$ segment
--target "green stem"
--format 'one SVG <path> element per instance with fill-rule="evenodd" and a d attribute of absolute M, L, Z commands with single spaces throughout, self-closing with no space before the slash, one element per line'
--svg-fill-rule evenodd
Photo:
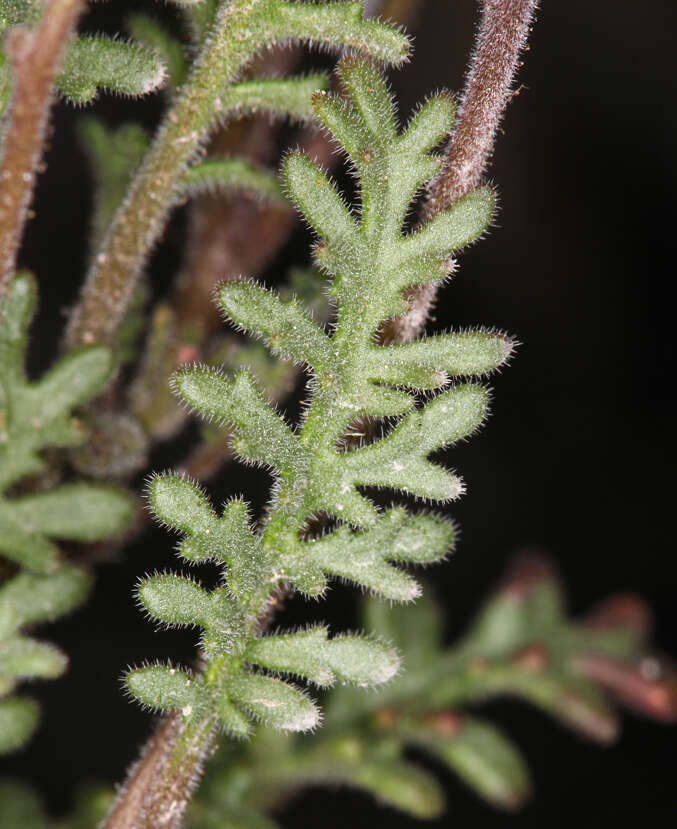
<path fill-rule="evenodd" d="M 176 102 L 166 115 L 153 144 L 123 203 L 117 213 L 86 280 L 81 299 L 70 319 L 66 337 L 68 346 L 98 342 L 110 342 L 125 312 L 137 277 L 153 244 L 161 233 L 165 218 L 175 201 L 177 181 L 204 140 L 217 112 L 215 81 L 224 89 L 232 82 L 243 63 L 263 45 L 265 32 L 255 26 L 256 37 L 248 32 L 247 21 L 266 4 L 266 0 L 233 0 L 229 3 L 221 2 L 212 30 Z"/>

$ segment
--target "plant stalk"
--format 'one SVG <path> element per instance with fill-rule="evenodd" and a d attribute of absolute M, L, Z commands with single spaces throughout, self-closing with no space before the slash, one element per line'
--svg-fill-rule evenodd
<path fill-rule="evenodd" d="M 45 130 L 53 97 L 53 86 L 66 45 L 84 5 L 84 0 L 47 0 L 42 17 L 34 30 L 19 25 L 9 32 L 5 41 L 5 51 L 12 69 L 12 91 L 0 168 L 0 183 L 2 190 L 0 201 L 0 302 L 16 267 L 16 260 L 42 154 Z"/>
<path fill-rule="evenodd" d="M 197 787 L 206 761 L 214 746 L 215 732 L 212 722 L 201 723 L 198 727 L 189 731 L 180 712 L 175 712 L 162 718 L 158 727 L 147 743 L 137 763 L 130 769 L 129 774 L 104 825 L 104 829 L 178 829 L 182 824 L 184 812 L 193 792 Z"/>
<path fill-rule="evenodd" d="M 137 278 L 154 243 L 160 234 L 166 216 L 176 200 L 177 181 L 205 140 L 208 128 L 215 118 L 215 78 L 224 89 L 232 80 L 252 51 L 251 37 L 246 37 L 246 22 L 265 0 L 235 0 L 229 3 L 221 3 L 212 30 L 176 102 L 168 112 L 144 161 L 115 217 L 87 276 L 80 301 L 72 313 L 66 332 L 67 347 L 100 342 L 110 344 L 124 315 Z"/>
<path fill-rule="evenodd" d="M 422 213 L 423 224 L 479 185 L 493 152 L 496 133 L 508 104 L 514 95 L 513 84 L 520 62 L 520 56 L 526 45 L 538 0 L 481 0 L 481 14 L 474 48 L 471 55 L 465 85 L 453 131 L 444 152 L 442 169 L 429 185 Z M 381 327 L 380 338 L 383 343 L 404 343 L 414 339 L 422 332 L 436 298 L 437 288 L 433 284 L 412 288 L 407 295 L 411 307 L 406 314 L 388 321 Z"/>

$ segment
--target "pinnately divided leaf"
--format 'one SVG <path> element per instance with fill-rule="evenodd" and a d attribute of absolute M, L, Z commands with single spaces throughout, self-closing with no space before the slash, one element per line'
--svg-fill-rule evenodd
<path fill-rule="evenodd" d="M 41 453 L 47 448 L 76 446 L 86 435 L 73 410 L 99 393 L 110 375 L 112 363 L 106 348 L 86 348 L 66 355 L 36 382 L 29 382 L 24 373 L 26 337 L 35 301 L 35 287 L 31 277 L 21 273 L 12 280 L 0 314 L 0 553 L 20 568 L 0 588 L 0 699 L 0 752 L 14 749 L 28 739 L 38 720 L 36 703 L 10 696 L 19 680 L 58 677 L 66 667 L 67 659 L 56 647 L 26 636 L 23 628 L 52 620 L 73 610 L 85 599 L 89 580 L 81 569 L 62 563 L 55 541 L 61 539 L 84 542 L 101 540 L 124 530 L 134 515 L 129 496 L 113 487 L 81 483 L 60 484 L 44 490 L 12 495 L 10 489 L 27 477 L 44 471 Z"/>
<path fill-rule="evenodd" d="M 219 515 L 197 483 L 173 473 L 156 476 L 149 482 L 149 503 L 157 519 L 183 535 L 177 551 L 187 562 L 213 561 L 224 567 L 222 583 L 211 591 L 179 574 L 163 573 L 148 576 L 138 587 L 139 602 L 158 624 L 199 627 L 204 668 L 193 678 L 158 665 L 129 672 L 126 686 L 140 701 L 158 710 L 182 710 L 190 728 L 211 720 L 236 738 L 248 735 L 255 720 L 282 730 L 308 730 L 319 724 L 320 711 L 307 694 L 283 678 L 295 677 L 325 688 L 338 682 L 371 687 L 388 682 L 399 671 L 399 654 L 387 641 L 358 634 L 331 636 L 324 625 L 263 635 L 258 622 L 276 589 L 290 585 L 308 596 L 321 596 L 329 578 L 342 578 L 388 599 L 406 602 L 421 594 L 419 585 L 400 565 L 427 565 L 443 558 L 454 544 L 454 524 L 432 513 L 378 507 L 365 488 L 378 487 L 440 504 L 454 499 L 464 491 L 461 479 L 429 456 L 472 435 L 487 418 L 489 392 L 477 379 L 504 364 L 514 343 L 502 333 L 485 330 L 447 332 L 405 345 L 377 345 L 376 333 L 383 321 L 405 310 L 404 290 L 410 286 L 445 280 L 453 253 L 482 235 L 491 219 L 495 198 L 487 187 L 473 192 L 423 227 L 407 233 L 403 227 L 414 197 L 440 166 L 433 150 L 451 128 L 454 108 L 450 96 L 439 93 L 422 106 L 401 133 L 386 83 L 372 64 L 350 57 L 340 63 L 340 78 L 347 100 L 321 91 L 312 97 L 313 112 L 348 155 L 359 180 L 359 211 L 347 203 L 323 170 L 299 152 L 288 155 L 282 169 L 283 186 L 316 235 L 315 259 L 328 276 L 337 314 L 330 329 L 315 321 L 296 299 L 284 298 L 253 281 L 227 282 L 216 291 L 221 309 L 234 326 L 262 340 L 273 354 L 303 366 L 309 375 L 307 406 L 297 428 L 288 424 L 245 370 L 231 376 L 207 366 L 182 366 L 171 381 L 179 399 L 204 417 L 231 429 L 233 451 L 244 461 L 265 466 L 273 477 L 272 497 L 262 520 L 254 527 L 242 500 L 229 501 Z M 363 25 L 359 3 L 299 4 L 269 2 L 270 25 L 286 26 L 297 13 L 319 18 L 334 15 L 343 26 Z M 356 446 L 345 444 L 346 432 L 354 435 L 361 418 L 382 419 L 383 434 Z"/>

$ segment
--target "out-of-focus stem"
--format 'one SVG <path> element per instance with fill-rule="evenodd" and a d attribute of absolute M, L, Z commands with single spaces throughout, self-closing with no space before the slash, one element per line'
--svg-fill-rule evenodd
<path fill-rule="evenodd" d="M 470 59 L 466 82 L 453 132 L 444 153 L 442 169 L 429 186 L 423 209 L 423 221 L 429 220 L 479 184 L 493 151 L 497 129 L 513 93 L 513 82 L 520 63 L 520 55 L 526 44 L 538 0 L 481 0 L 481 16 L 474 48 Z M 418 336 L 424 327 L 435 299 L 436 289 L 432 284 L 411 289 L 408 295 L 410 307 L 407 313 L 386 323 L 381 332 L 382 342 L 406 342 Z"/>
<path fill-rule="evenodd" d="M 83 0 L 47 0 L 43 14 L 35 29 L 19 26 L 9 32 L 5 41 L 5 49 L 12 71 L 12 92 L 0 169 L 0 301 L 16 266 L 16 259 L 43 148 L 43 140 L 53 94 L 53 83 L 59 68 L 65 46 L 83 7 Z"/>

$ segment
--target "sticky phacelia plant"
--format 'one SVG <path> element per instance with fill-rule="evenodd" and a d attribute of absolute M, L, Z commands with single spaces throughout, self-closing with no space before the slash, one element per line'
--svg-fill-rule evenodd
<path fill-rule="evenodd" d="M 110 829 L 275 829 L 271 814 L 307 784 L 348 784 L 418 819 L 442 813 L 444 795 L 435 777 L 411 760 L 410 748 L 437 758 L 495 808 L 515 810 L 532 790 L 527 764 L 501 731 L 466 708 L 497 696 L 517 695 L 594 740 L 609 742 L 617 728 L 608 693 L 664 722 L 675 718 L 677 693 L 670 669 L 647 649 L 645 611 L 633 600 L 614 600 L 584 622 L 570 622 L 553 573 L 539 559 L 522 560 L 454 648 L 442 645 L 440 614 L 412 569 L 441 562 L 455 546 L 457 532 L 446 506 L 464 493 L 463 478 L 446 467 L 442 452 L 474 435 L 489 414 L 488 376 L 510 360 L 516 341 L 496 329 L 481 327 L 424 333 L 437 290 L 457 267 L 456 255 L 486 233 L 496 212 L 495 191 L 482 180 L 536 5 L 535 0 L 483 0 L 477 42 L 461 99 L 441 90 L 425 100 L 402 127 L 385 72 L 408 61 L 413 44 L 400 25 L 411 18 L 412 0 L 305 2 L 298 0 L 183 0 L 115 22 L 133 38 L 104 35 L 87 23 L 85 0 L 0 0 L 0 753 L 25 747 L 37 725 L 38 703 L 15 690 L 21 680 L 57 677 L 67 668 L 66 653 L 33 637 L 32 628 L 63 616 L 84 602 L 98 560 L 118 557 L 121 536 L 139 535 L 149 517 L 177 533 L 182 572 L 158 569 L 137 581 L 134 598 L 159 628 L 194 628 L 199 643 L 192 659 L 142 660 L 124 673 L 124 691 L 159 719 L 122 787 L 87 789 L 59 829 L 100 825 Z M 110 124 L 96 115 L 79 116 L 76 131 L 94 181 L 84 282 L 64 325 L 61 356 L 37 380 L 25 368 L 37 282 L 17 264 L 53 99 L 81 108 L 106 93 L 138 97 L 158 91 L 165 109 L 154 136 L 138 123 Z M 337 580 L 367 593 L 359 630 L 336 630 L 325 621 L 278 628 L 276 616 L 288 596 L 320 600 Z M 265 470 L 268 492 L 260 515 L 239 495 L 217 506 L 204 484 L 232 460 Z M 153 285 L 151 257 L 174 209 L 185 210 L 185 252 L 173 287 Z M 16 780 L 0 781 L 0 826 L 54 828 L 32 790 Z M 313 236 L 311 266 L 293 269 L 282 286 L 268 267 L 289 237 L 297 212 Z M 307 46 L 339 54 L 338 70 L 304 62 Z M 176 471 L 154 473 L 148 459 L 158 450 Z"/>
<path fill-rule="evenodd" d="M 226 283 L 217 290 L 223 311 L 234 324 L 263 338 L 273 352 L 310 370 L 309 396 L 301 425 L 294 431 L 269 403 L 245 370 L 230 378 L 209 367 L 189 366 L 176 373 L 171 381 L 182 400 L 204 416 L 232 425 L 234 452 L 246 462 L 262 464 L 274 474 L 273 496 L 258 529 L 253 530 L 244 502 L 230 501 L 218 517 L 199 487 L 183 477 L 162 474 L 149 483 L 149 503 L 157 519 L 186 535 L 178 550 L 183 559 L 194 562 L 213 560 L 225 565 L 223 585 L 210 593 L 184 577 L 169 573 L 152 576 L 139 585 L 138 598 L 153 619 L 171 625 L 201 626 L 204 668 L 196 677 L 174 667 L 148 666 L 129 672 L 126 685 L 135 697 L 158 711 L 180 710 L 192 729 L 217 723 L 234 736 L 248 735 L 251 717 L 283 730 L 307 730 L 319 724 L 319 711 L 302 691 L 252 667 L 299 676 L 324 688 L 338 680 L 376 686 L 392 678 L 400 664 L 395 652 L 377 641 L 351 636 L 328 639 L 325 627 L 258 637 L 259 622 L 276 591 L 288 584 L 310 597 L 324 593 L 327 576 L 340 576 L 392 600 L 409 601 L 420 593 L 417 583 L 391 562 L 426 564 L 443 558 L 453 542 L 453 526 L 439 517 L 398 507 L 380 510 L 357 487 L 387 487 L 436 502 L 449 502 L 462 492 L 461 479 L 428 460 L 429 454 L 470 435 L 484 421 L 488 393 L 480 383 L 450 384 L 450 379 L 484 374 L 505 362 L 513 346 L 504 335 L 483 331 L 447 333 L 405 345 L 376 346 L 373 339 L 381 322 L 404 311 L 403 290 L 445 278 L 451 254 L 480 236 L 492 216 L 493 196 L 487 188 L 470 194 L 421 230 L 404 235 L 402 226 L 415 192 L 437 171 L 440 161 L 429 154 L 449 131 L 454 108 L 448 96 L 435 96 L 420 108 L 405 131 L 398 136 L 393 105 L 382 77 L 364 61 L 346 60 L 339 69 L 349 101 L 320 92 L 313 101 L 317 116 L 348 154 L 359 175 L 361 203 L 360 219 L 354 216 L 324 172 L 305 155 L 294 153 L 286 157 L 282 174 L 288 192 L 318 236 L 316 258 L 332 277 L 330 292 L 337 306 L 331 332 L 324 331 L 294 299 L 285 302 L 263 286 L 247 281 Z M 366 446 L 347 450 L 340 445 L 353 420 L 366 416 L 398 419 L 387 434 Z M 321 515 L 339 524 L 319 538 L 307 538 L 309 519 Z M 444 390 L 417 405 L 415 392 Z"/>

